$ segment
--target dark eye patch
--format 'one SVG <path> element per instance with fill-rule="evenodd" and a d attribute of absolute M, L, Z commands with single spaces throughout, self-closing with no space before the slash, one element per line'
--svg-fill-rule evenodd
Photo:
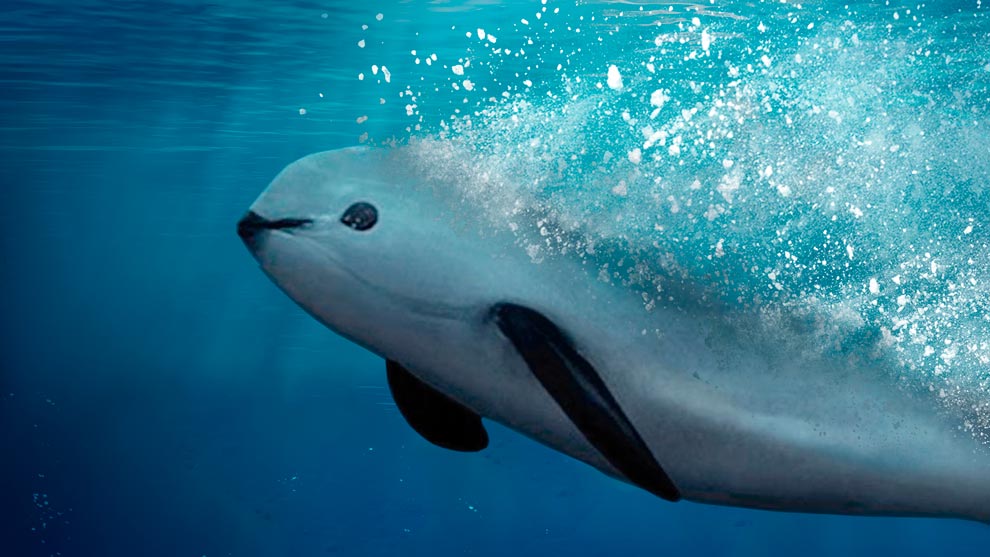
<path fill-rule="evenodd" d="M 357 202 L 348 207 L 340 219 L 343 224 L 353 229 L 360 231 L 365 231 L 373 227 L 376 223 L 378 219 L 378 213 L 376 208 L 368 202 Z"/>

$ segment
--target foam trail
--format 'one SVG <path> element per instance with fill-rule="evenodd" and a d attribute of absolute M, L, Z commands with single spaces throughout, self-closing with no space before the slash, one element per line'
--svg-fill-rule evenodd
<path fill-rule="evenodd" d="M 779 6 L 779 18 L 762 21 L 699 15 L 666 22 L 645 36 L 639 28 L 611 30 L 608 16 L 596 30 L 605 47 L 578 52 L 566 39 L 528 54 L 547 67 L 559 57 L 557 82 L 543 76 L 546 96 L 510 84 L 470 113 L 456 112 L 429 133 L 419 133 L 404 150 L 426 180 L 481 210 L 493 226 L 509 226 L 536 264 L 546 257 L 580 257 L 600 279 L 625 284 L 642 296 L 645 311 L 660 305 L 706 310 L 764 344 L 805 357 L 844 358 L 872 372 L 890 374 L 908 388 L 927 392 L 967 430 L 990 444 L 990 225 L 986 220 L 990 191 L 990 24 L 981 8 L 878 13 L 867 1 L 833 13 L 825 6 Z M 498 45 L 511 44 L 513 36 L 503 31 Z M 629 19 L 631 14 L 617 11 L 610 19 Z M 627 53 L 619 60 L 606 55 L 615 50 Z"/>

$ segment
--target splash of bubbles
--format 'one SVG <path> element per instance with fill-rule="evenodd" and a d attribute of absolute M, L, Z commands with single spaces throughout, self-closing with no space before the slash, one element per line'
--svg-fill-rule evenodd
<path fill-rule="evenodd" d="M 841 9 L 762 2 L 759 19 L 728 11 L 683 9 L 550 12 L 499 33 L 499 46 L 533 62 L 522 75 L 506 70 L 505 51 L 485 45 L 489 55 L 463 59 L 457 77 L 474 68 L 474 110 L 455 109 L 430 125 L 430 116 L 418 110 L 409 113 L 424 130 L 406 146 L 423 177 L 453 189 L 464 201 L 483 208 L 493 224 L 511 226 L 534 261 L 547 257 L 579 257 L 599 279 L 637 290 L 647 310 L 662 306 L 749 318 L 736 324 L 794 354 L 835 356 L 880 369 L 911 387 L 929 391 L 970 432 L 990 443 L 990 225 L 985 220 L 990 196 L 990 25 L 982 8 L 882 10 L 866 1 Z M 409 88 L 418 105 L 444 106 Z"/>

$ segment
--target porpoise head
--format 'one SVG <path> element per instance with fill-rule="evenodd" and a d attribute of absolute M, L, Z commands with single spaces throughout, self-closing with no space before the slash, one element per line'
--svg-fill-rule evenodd
<path fill-rule="evenodd" d="M 399 359 L 403 350 L 435 339 L 437 322 L 463 320 L 465 312 L 483 311 L 484 303 L 478 290 L 479 276 L 485 273 L 477 245 L 452 226 L 433 193 L 391 161 L 386 150 L 352 148 L 316 153 L 288 165 L 253 204 L 238 225 L 238 233 L 267 275 L 298 304 L 331 329 L 379 354 Z"/>

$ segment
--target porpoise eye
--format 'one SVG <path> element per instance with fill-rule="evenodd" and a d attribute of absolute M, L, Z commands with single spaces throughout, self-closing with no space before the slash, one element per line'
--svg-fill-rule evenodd
<path fill-rule="evenodd" d="M 365 231 L 371 228 L 376 224 L 378 217 L 377 209 L 369 203 L 365 202 L 357 202 L 348 207 L 340 219 L 343 224 L 353 229 L 360 231 Z"/>

